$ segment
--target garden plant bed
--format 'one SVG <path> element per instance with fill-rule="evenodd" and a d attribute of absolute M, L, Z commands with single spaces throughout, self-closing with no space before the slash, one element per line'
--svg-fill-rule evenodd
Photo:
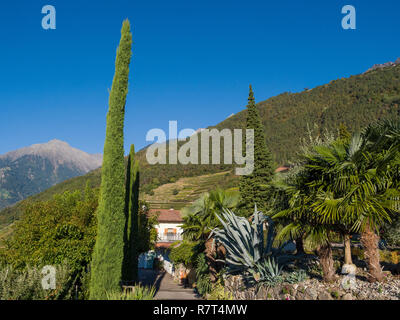
<path fill-rule="evenodd" d="M 342 284 L 346 276 L 338 275 L 333 283 L 326 283 L 316 278 L 308 279 L 302 282 L 294 284 L 283 283 L 273 287 L 269 287 L 264 286 L 257 289 L 254 287 L 246 289 L 241 276 L 229 276 L 225 281 L 225 288 L 233 294 L 234 299 L 239 300 L 255 299 L 258 300 L 400 300 L 400 277 L 385 273 L 386 277 L 383 283 L 371 283 L 366 281 L 362 270 L 359 275 L 357 275 L 355 283 L 351 288 L 345 289 Z"/>

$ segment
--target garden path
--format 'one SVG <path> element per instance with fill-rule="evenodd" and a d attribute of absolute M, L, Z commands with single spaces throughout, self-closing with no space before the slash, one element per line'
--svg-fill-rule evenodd
<path fill-rule="evenodd" d="M 144 285 L 153 285 L 156 287 L 156 291 L 155 300 L 198 300 L 202 298 L 195 293 L 193 289 L 189 288 L 185 288 L 174 281 L 172 276 L 166 272 L 161 272 L 152 270 L 144 269 L 140 269 L 139 274 L 140 282 Z"/>

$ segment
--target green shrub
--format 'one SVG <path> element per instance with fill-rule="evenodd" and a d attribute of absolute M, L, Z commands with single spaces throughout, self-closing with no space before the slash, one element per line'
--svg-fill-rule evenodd
<path fill-rule="evenodd" d="M 339 299 L 340 297 L 340 295 L 338 291 L 333 291 L 332 290 L 331 295 L 334 299 Z"/>
<path fill-rule="evenodd" d="M 382 238 L 386 240 L 389 245 L 394 246 L 400 246 L 400 215 L 397 215 L 390 224 L 386 224 L 382 237 Z"/>
<path fill-rule="evenodd" d="M 13 265 L 13 267 L 21 269 L 27 266 L 59 265 L 66 261 L 73 270 L 78 272 L 90 263 L 91 257 L 96 235 L 96 224 L 95 213 L 97 206 L 97 196 L 88 188 L 83 196 L 80 191 L 72 192 L 66 192 L 60 195 L 56 195 L 52 200 L 32 203 L 27 206 L 22 217 L 15 225 L 12 238 L 5 242 L 6 247 L 2 250 L 7 264 Z"/>
<path fill-rule="evenodd" d="M 192 242 L 184 240 L 182 241 L 178 241 L 171 245 L 169 256 L 172 262 L 176 265 L 183 264 L 187 267 L 195 265 L 196 260 L 200 250 L 200 246 L 198 242 Z"/>
<path fill-rule="evenodd" d="M 210 293 L 207 298 L 207 300 L 233 300 L 233 296 L 231 292 L 227 291 L 223 285 L 219 279 L 215 285 L 214 284 Z"/>
<path fill-rule="evenodd" d="M 153 300 L 156 290 L 154 286 L 150 287 L 143 286 L 139 285 L 137 285 L 131 290 L 117 291 L 107 292 L 106 296 L 107 300 Z"/>
<path fill-rule="evenodd" d="M 196 287 L 200 295 L 205 295 L 211 292 L 212 288 L 212 285 L 211 280 L 209 274 L 209 269 L 208 265 L 206 261 L 205 255 L 206 254 L 202 253 L 197 257 L 196 264 Z"/>
<path fill-rule="evenodd" d="M 5 266 L 0 269 L 0 300 L 47 300 L 70 299 L 74 299 L 74 289 L 73 280 L 71 277 L 71 269 L 67 264 L 64 264 L 56 266 L 56 289 L 52 290 L 44 290 L 42 286 L 42 280 L 44 276 L 41 268 L 31 267 L 27 267 L 22 270 L 15 269 L 13 266 Z"/>

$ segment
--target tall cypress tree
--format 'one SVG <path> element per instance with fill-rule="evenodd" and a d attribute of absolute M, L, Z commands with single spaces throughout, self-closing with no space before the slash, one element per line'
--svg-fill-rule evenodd
<path fill-rule="evenodd" d="M 129 20 L 125 20 L 122 27 L 120 40 L 115 63 L 115 72 L 109 99 L 109 108 L 107 116 L 106 135 L 104 147 L 99 203 L 97 213 L 98 225 L 96 243 L 93 251 L 90 287 L 90 299 L 106 299 L 106 292 L 119 290 L 121 278 L 124 248 L 125 206 L 125 173 L 124 150 L 124 120 L 126 99 L 128 88 L 129 67 L 131 58 L 132 37 Z"/>
<path fill-rule="evenodd" d="M 125 210 L 126 222 L 124 236 L 124 241 L 125 245 L 124 249 L 123 280 L 131 282 L 137 282 L 138 278 L 138 262 L 139 254 L 138 250 L 139 242 L 139 182 L 140 184 L 139 175 L 139 162 L 135 158 L 135 152 L 134 145 L 131 145 L 130 153 L 128 158 L 126 180 L 126 195 Z"/>
<path fill-rule="evenodd" d="M 274 173 L 272 156 L 266 145 L 265 132 L 255 102 L 254 96 L 251 85 L 250 86 L 247 110 L 248 111 L 246 127 L 248 129 L 254 129 L 254 169 L 251 175 L 244 175 L 240 177 L 239 189 L 241 197 L 240 210 L 242 214 L 247 216 L 252 214 L 254 211 L 254 205 L 257 204 L 258 209 L 265 211 L 267 207 L 266 192 L 265 186 L 270 182 Z"/>

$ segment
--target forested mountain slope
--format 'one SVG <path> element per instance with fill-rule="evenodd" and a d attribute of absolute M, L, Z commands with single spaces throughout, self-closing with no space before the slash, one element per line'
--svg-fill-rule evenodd
<path fill-rule="evenodd" d="M 345 124 L 350 132 L 356 131 L 374 121 L 387 118 L 398 118 L 400 114 L 400 65 L 392 65 L 375 69 L 362 74 L 332 81 L 328 84 L 298 93 L 284 93 L 257 104 L 265 128 L 267 144 L 273 154 L 277 165 L 281 165 L 293 159 L 298 151 L 302 140 L 306 138 L 309 133 L 309 128 L 315 134 L 321 134 L 324 130 L 337 131 L 341 123 Z M 146 148 L 139 151 L 137 155 L 141 165 L 141 185 L 142 191 L 152 194 L 156 188 L 163 184 L 176 182 L 181 177 L 191 177 L 232 170 L 232 165 L 149 165 L 146 160 Z M 36 199 L 49 199 L 53 194 L 68 190 L 83 189 L 89 178 L 93 187 L 100 186 L 100 170 L 98 169 L 85 176 L 72 179 L 49 189 L 38 195 L 25 200 L 32 201 Z M 244 110 L 211 127 L 220 129 L 227 128 L 243 128 L 248 113 Z M 23 202 L 0 212 L 0 224 L 8 223 L 19 215 Z M 226 179 L 226 175 L 221 175 L 221 179 Z M 210 185 L 210 189 L 215 186 Z"/>

